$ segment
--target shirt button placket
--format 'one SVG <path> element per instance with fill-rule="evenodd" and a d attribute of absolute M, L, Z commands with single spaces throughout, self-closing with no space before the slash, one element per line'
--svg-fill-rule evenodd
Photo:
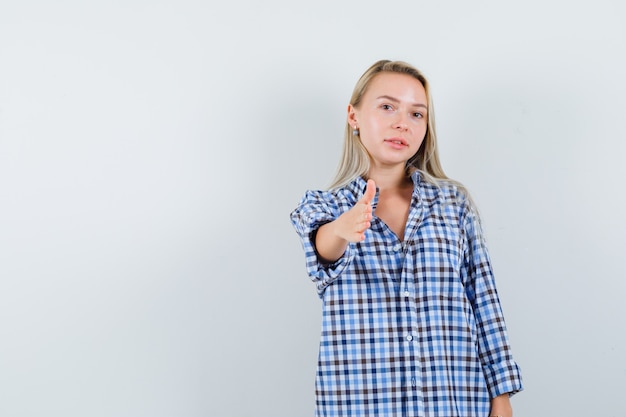
<path fill-rule="evenodd" d="M 407 258 L 400 259 L 403 265 L 403 271 L 401 281 L 400 293 L 399 295 L 403 297 L 403 302 L 407 304 L 404 309 L 404 321 L 408 331 L 408 329 L 413 329 L 413 319 L 411 313 L 413 309 L 411 297 L 410 282 L 405 270 Z M 406 395 L 408 395 L 407 400 L 409 404 L 414 403 L 416 399 L 415 396 L 417 382 L 414 369 L 407 369 L 405 380 L 407 391 Z M 416 347 L 412 344 L 415 343 L 414 337 L 412 333 L 406 333 L 404 337 L 407 344 L 407 349 L 405 353 L 407 361 L 413 363 L 414 361 Z M 404 249 L 404 243 L 396 243 L 391 248 L 396 255 L 400 256 Z"/>

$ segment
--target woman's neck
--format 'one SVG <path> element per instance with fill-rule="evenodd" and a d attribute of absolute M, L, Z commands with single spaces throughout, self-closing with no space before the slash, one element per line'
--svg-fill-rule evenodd
<path fill-rule="evenodd" d="M 384 168 L 372 168 L 368 173 L 368 179 L 373 179 L 380 190 L 402 189 L 412 185 L 411 178 L 407 176 L 405 168 L 401 166 L 401 169 L 395 168 L 386 169 Z"/>

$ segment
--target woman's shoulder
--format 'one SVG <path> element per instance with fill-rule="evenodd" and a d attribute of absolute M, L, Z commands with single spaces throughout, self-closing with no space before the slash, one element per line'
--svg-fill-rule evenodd
<path fill-rule="evenodd" d="M 437 199 L 441 199 L 452 202 L 463 203 L 468 203 L 471 199 L 468 190 L 461 182 L 451 179 L 439 179 L 432 181 L 423 181 L 421 184 L 426 194 L 427 194 Z"/>
<path fill-rule="evenodd" d="M 344 189 L 327 189 L 329 190 L 321 189 L 308 189 L 304 191 L 303 199 L 307 199 L 319 201 L 331 201 L 335 200 L 340 197 L 344 194 Z"/>
<path fill-rule="evenodd" d="M 326 190 L 314 189 L 306 190 L 298 205 L 291 213 L 292 219 L 298 219 L 308 224 L 315 224 L 332 220 L 351 208 L 357 200 L 351 191 L 343 187 Z"/>
<path fill-rule="evenodd" d="M 314 202 L 324 202 L 328 204 L 352 204 L 356 203 L 364 191 L 366 184 L 362 178 L 358 178 L 345 185 L 324 190 L 320 189 L 312 189 L 306 190 L 302 200 Z"/>

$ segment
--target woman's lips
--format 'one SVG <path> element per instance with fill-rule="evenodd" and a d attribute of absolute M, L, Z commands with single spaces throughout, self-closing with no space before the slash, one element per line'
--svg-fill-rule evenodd
<path fill-rule="evenodd" d="M 403 149 L 407 147 L 408 145 L 406 141 L 404 139 L 400 138 L 388 138 L 383 141 L 386 143 L 391 147 L 395 149 Z"/>

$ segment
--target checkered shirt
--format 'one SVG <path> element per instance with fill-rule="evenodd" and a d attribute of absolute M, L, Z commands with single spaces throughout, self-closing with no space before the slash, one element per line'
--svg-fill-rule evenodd
<path fill-rule="evenodd" d="M 322 264 L 316 254 L 313 241 L 316 229 L 352 208 L 362 196 L 367 183 L 360 177 L 345 187 L 328 191 L 307 191 L 299 205 L 291 214 L 291 220 L 302 241 L 308 274 L 315 283 L 323 305 L 322 327 L 316 379 L 316 416 L 360 416 L 487 417 L 490 410 L 490 399 L 501 394 L 519 392 L 522 388 L 520 369 L 512 357 L 488 254 L 476 215 L 461 192 L 453 185 L 433 186 L 416 173 L 412 175 L 414 190 L 403 243 L 375 214 L 363 242 L 349 244 L 343 256 L 333 264 Z M 375 211 L 377 195 L 372 202 Z"/>

